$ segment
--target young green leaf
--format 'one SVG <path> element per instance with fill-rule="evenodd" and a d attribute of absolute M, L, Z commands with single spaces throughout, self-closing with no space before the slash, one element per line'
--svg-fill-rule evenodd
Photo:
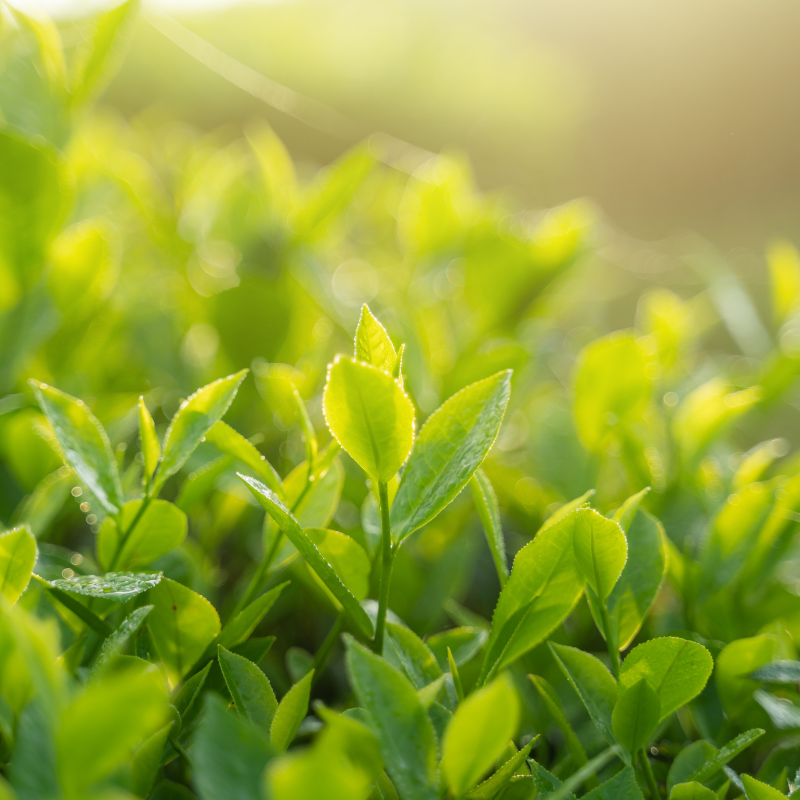
<path fill-rule="evenodd" d="M 602 734 L 610 744 L 616 743 L 612 726 L 612 713 L 618 699 L 618 690 L 616 682 L 607 668 L 595 657 L 578 649 L 550 642 L 549 647 L 566 678 L 573 687 Z"/>
<path fill-rule="evenodd" d="M 573 533 L 579 516 L 592 512 L 588 509 L 579 509 L 541 532 L 517 553 L 509 580 L 498 598 L 480 680 L 485 683 L 498 671 L 541 642 L 571 611 L 583 591 L 584 579 L 579 571 L 573 545 Z"/>
<path fill-rule="evenodd" d="M 462 490 L 485 457 L 494 442 L 500 427 L 510 394 L 512 372 L 507 370 L 468 386 L 451 397 L 429 417 L 416 439 L 413 451 L 405 468 L 391 508 L 391 523 L 393 539 L 398 542 L 437 516 Z"/>
<path fill-rule="evenodd" d="M 297 683 L 293 685 L 278 705 L 273 717 L 270 729 L 270 737 L 272 745 L 279 751 L 286 750 L 293 740 L 302 721 L 307 713 L 314 672 L 313 669 Z"/>
<path fill-rule="evenodd" d="M 493 775 L 469 791 L 465 796 L 465 800 L 492 800 L 501 796 L 501 792 L 528 758 L 530 751 L 537 740 L 538 735 L 502 765 L 498 769 Z"/>
<path fill-rule="evenodd" d="M 669 800 L 718 800 L 717 794 L 710 789 L 695 781 L 677 784 L 673 787 L 669 795 Z"/>
<path fill-rule="evenodd" d="M 94 598 L 110 600 L 118 604 L 123 604 L 140 594 L 158 585 L 162 578 L 162 573 L 142 573 L 122 572 L 120 573 L 108 573 L 104 576 L 86 575 L 77 575 L 68 579 L 58 579 L 48 582 L 51 587 L 66 592 Z"/>
<path fill-rule="evenodd" d="M 141 450 L 144 459 L 143 470 L 145 484 L 148 484 L 154 473 L 161 453 L 160 444 L 157 436 L 153 419 L 144 402 L 144 397 L 140 396 L 138 401 L 139 431 Z"/>
<path fill-rule="evenodd" d="M 396 360 L 396 354 L 395 349 L 385 329 L 371 312 L 365 303 L 361 308 L 361 313 L 355 336 L 355 359 L 368 364 L 390 374 L 394 371 Z"/>
<path fill-rule="evenodd" d="M 350 593 L 359 601 L 365 599 L 369 592 L 369 580 L 371 565 L 363 548 L 352 538 L 341 532 L 322 528 L 306 528 L 305 533 L 318 550 L 322 556 L 332 567 Z"/>
<path fill-rule="evenodd" d="M 382 654 L 388 662 L 406 676 L 413 685 L 418 690 L 438 679 L 442 674 L 442 670 L 430 648 L 415 633 L 405 626 L 394 622 L 388 622 L 386 626 L 386 635 Z"/>
<path fill-rule="evenodd" d="M 27 524 L 7 531 L 0 533 L 0 596 L 10 603 L 15 603 L 23 593 L 29 583 L 37 556 L 37 547 L 35 538 Z"/>
<path fill-rule="evenodd" d="M 365 711 L 370 724 L 378 739 L 382 756 L 387 770 L 402 800 L 435 800 L 439 796 L 436 763 L 436 739 L 432 724 L 413 687 L 408 680 L 384 660 L 347 636 L 347 653 L 346 660 L 349 678 L 361 706 Z"/>
<path fill-rule="evenodd" d="M 199 698 L 213 663 L 209 662 L 204 668 L 191 677 L 174 689 L 170 702 L 178 711 L 179 715 L 183 718 L 187 717 L 194 706 L 195 701 Z"/>
<path fill-rule="evenodd" d="M 582 800 L 644 800 L 643 796 L 636 780 L 634 769 L 628 766 L 607 781 L 583 796 Z"/>
<path fill-rule="evenodd" d="M 460 796 L 475 786 L 500 755 L 510 739 L 514 739 L 519 721 L 520 709 L 516 691 L 510 678 L 504 674 L 473 694 L 460 704 L 448 726 L 444 738 L 441 768 L 448 785 L 455 796 Z"/>
<path fill-rule="evenodd" d="M 776 789 L 748 775 L 742 774 L 741 779 L 745 789 L 748 800 L 785 800 L 785 795 Z"/>
<path fill-rule="evenodd" d="M 174 678 L 181 678 L 186 675 L 220 631 L 219 615 L 207 599 L 179 583 L 165 578 L 150 591 L 148 600 L 155 607 L 148 617 L 147 624 L 153 643 L 163 663 Z"/>
<path fill-rule="evenodd" d="M 713 660 L 707 649 L 698 643 L 673 637 L 661 637 L 644 643 L 633 649 L 622 664 L 619 681 L 621 691 L 631 687 L 644 676 L 658 697 L 662 719 L 694 698 L 702 691 L 713 669 Z"/>
<path fill-rule="evenodd" d="M 483 526 L 487 541 L 494 561 L 501 587 L 505 587 L 509 574 L 505 544 L 501 523 L 497 498 L 490 481 L 483 471 L 479 467 L 470 480 L 470 485 L 474 502 Z"/>
<path fill-rule="evenodd" d="M 586 509 L 577 516 L 574 533 L 574 546 L 577 563 L 585 579 L 594 592 L 604 601 L 612 591 L 624 567 L 627 557 L 627 544 L 624 533 L 617 523 L 607 519 L 592 509 Z"/>
<path fill-rule="evenodd" d="M 171 421 L 165 435 L 161 460 L 154 479 L 154 487 L 156 492 L 169 477 L 180 469 L 207 433 L 226 413 L 248 371 L 246 369 L 215 381 L 198 390 L 183 402 Z"/>
<path fill-rule="evenodd" d="M 294 517 L 275 494 L 257 480 L 238 474 L 262 506 L 273 518 L 302 556 L 356 623 L 366 636 L 373 636 L 372 622 L 351 592 L 345 586 L 335 572 L 300 526 Z"/>
<path fill-rule="evenodd" d="M 639 510 L 644 499 L 650 491 L 650 486 L 631 496 L 626 499 L 613 515 L 612 519 L 618 523 L 623 532 L 627 535 L 629 529 Z"/>
<path fill-rule="evenodd" d="M 331 433 L 347 453 L 376 481 L 387 482 L 394 476 L 407 459 L 414 440 L 414 411 L 412 403 L 391 375 L 367 364 L 340 357 L 329 366 L 327 380 L 323 395 L 323 411 Z"/>
<path fill-rule="evenodd" d="M 74 469 L 80 479 L 108 513 L 116 514 L 122 504 L 123 494 L 117 467 L 108 437 L 103 427 L 84 402 L 45 384 L 32 380 L 30 384 L 33 388 L 39 405 L 52 427 L 66 463 Z"/>
<path fill-rule="evenodd" d="M 268 735 L 278 707 L 274 692 L 266 676 L 258 666 L 251 661 L 220 646 L 218 650 L 219 664 L 228 689 L 240 714 L 247 717 Z"/>
<path fill-rule="evenodd" d="M 646 746 L 657 726 L 660 718 L 660 702 L 655 692 L 650 686 L 646 678 L 642 677 L 637 682 L 622 690 L 612 713 L 612 729 L 617 740 L 633 755 Z"/>

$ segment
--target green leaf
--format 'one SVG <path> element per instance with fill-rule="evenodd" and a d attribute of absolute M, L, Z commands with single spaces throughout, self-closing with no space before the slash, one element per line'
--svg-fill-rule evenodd
<path fill-rule="evenodd" d="M 53 587 L 45 580 L 36 575 L 33 576 L 46 587 L 46 593 L 49 599 L 55 600 L 71 612 L 102 638 L 109 636 L 113 631 L 112 627 L 77 598 L 68 593 Z"/>
<path fill-rule="evenodd" d="M 131 749 L 143 739 L 151 735 L 165 723 L 166 699 L 162 675 L 150 668 L 140 672 L 130 670 L 109 677 L 86 688 L 62 711 L 57 736 L 58 767 L 62 786 L 67 793 L 77 795 L 113 771 L 129 758 Z"/>
<path fill-rule="evenodd" d="M 583 796 L 582 800 L 644 800 L 640 789 L 636 781 L 634 769 L 626 766 L 621 772 Z"/>
<path fill-rule="evenodd" d="M 429 417 L 416 439 L 391 508 L 391 524 L 393 539 L 398 542 L 437 516 L 465 486 L 492 446 L 499 430 L 510 395 L 512 371 L 507 370 L 468 386 L 451 397 Z"/>
<path fill-rule="evenodd" d="M 248 371 L 246 369 L 215 381 L 198 390 L 183 402 L 171 421 L 165 435 L 162 457 L 154 479 L 154 491 L 158 490 L 168 478 L 179 470 L 206 434 L 226 413 Z"/>
<path fill-rule="evenodd" d="M 545 798 L 551 798 L 556 792 L 562 788 L 562 783 L 535 760 L 532 759 L 528 762 L 531 770 L 531 779 L 536 792 L 535 796 L 537 800 Z M 567 791 L 564 796 L 571 800 L 575 800 L 574 795 Z"/>
<path fill-rule="evenodd" d="M 621 691 L 631 687 L 644 676 L 660 700 L 661 720 L 694 698 L 702 691 L 714 667 L 713 660 L 707 649 L 698 643 L 673 637 L 662 637 L 648 641 L 632 650 L 622 664 L 619 681 Z"/>
<path fill-rule="evenodd" d="M 624 533 L 627 535 L 632 523 L 634 520 L 643 500 L 650 491 L 650 486 L 642 490 L 626 499 L 613 515 L 612 519 L 619 524 Z"/>
<path fill-rule="evenodd" d="M 157 436 L 153 419 L 144 402 L 144 397 L 140 396 L 138 401 L 139 431 L 141 450 L 144 461 L 143 469 L 146 486 L 155 472 L 161 453 L 160 444 Z"/>
<path fill-rule="evenodd" d="M 397 356 L 395 349 L 385 329 L 371 312 L 365 303 L 362 308 L 355 336 L 355 351 L 354 356 L 356 361 L 364 362 L 383 371 L 393 375 Z"/>
<path fill-rule="evenodd" d="M 676 784 L 697 780 L 695 773 L 717 755 L 719 751 L 711 742 L 703 739 L 691 743 L 678 753 L 670 767 L 667 777 L 667 788 L 668 794 Z M 712 775 L 724 765 L 720 764 L 709 774 Z"/>
<path fill-rule="evenodd" d="M 391 375 L 369 365 L 342 357 L 338 357 L 329 367 L 327 380 L 323 395 L 323 410 L 330 431 L 345 451 L 376 481 L 387 482 L 394 476 L 407 459 L 414 440 L 414 411 L 412 403 Z"/>
<path fill-rule="evenodd" d="M 458 669 L 456 665 L 451 651 L 448 648 L 448 666 L 456 695 L 457 701 L 459 704 L 463 703 L 465 696 Z"/>
<path fill-rule="evenodd" d="M 209 662 L 204 668 L 189 678 L 174 691 L 171 700 L 172 705 L 178 710 L 179 715 L 183 718 L 187 716 L 193 707 L 202 690 L 213 663 Z"/>
<path fill-rule="evenodd" d="M 289 585 L 288 580 L 271 589 L 256 599 L 225 624 L 217 639 L 218 643 L 226 648 L 232 648 L 247 640 L 264 617 L 275 603 L 285 587 Z"/>
<path fill-rule="evenodd" d="M 572 797 L 571 792 L 575 790 L 591 777 L 596 776 L 603 767 L 616 756 L 621 756 L 624 751 L 619 745 L 614 745 L 603 751 L 586 764 L 580 768 L 564 781 L 563 785 L 556 789 L 550 796 L 550 800 L 563 800 L 568 797 Z"/>
<path fill-rule="evenodd" d="M 522 767 L 529 755 L 530 751 L 537 740 L 538 735 L 509 759 L 490 777 L 470 790 L 465 796 L 466 800 L 490 800 L 500 796 L 501 790 L 507 786 L 512 776 Z"/>
<path fill-rule="evenodd" d="M 105 518 L 98 537 L 98 560 L 103 568 L 115 567 L 121 570 L 146 566 L 180 546 L 185 539 L 188 529 L 186 514 L 175 505 L 165 500 L 155 499 L 149 503 L 119 552 L 121 528 L 123 534 L 128 531 L 139 513 L 143 500 L 134 500 L 124 504 L 117 521 L 110 517 Z"/>
<path fill-rule="evenodd" d="M 577 517 L 574 532 L 574 544 L 576 559 L 584 578 L 595 593 L 603 600 L 611 593 L 624 567 L 627 557 L 627 545 L 624 533 L 616 522 L 607 519 L 592 509 L 584 509 Z"/>
<path fill-rule="evenodd" d="M 497 498 L 490 481 L 483 471 L 479 467 L 470 480 L 470 485 L 474 502 L 483 526 L 487 541 L 493 558 L 502 589 L 505 585 L 509 575 L 505 544 L 501 523 Z"/>
<path fill-rule="evenodd" d="M 699 783 L 692 781 L 678 784 L 673 787 L 668 800 L 718 800 L 718 796 L 715 792 Z"/>
<path fill-rule="evenodd" d="M 220 646 L 218 650 L 219 664 L 228 689 L 239 713 L 248 718 L 268 735 L 278 706 L 274 692 L 266 676 L 255 663 Z"/>
<path fill-rule="evenodd" d="M 744 774 L 740 777 L 745 788 L 748 800 L 785 800 L 785 795 L 776 789 L 748 775 Z"/>
<path fill-rule="evenodd" d="M 24 525 L 4 532 L 0 534 L 0 595 L 11 604 L 15 603 L 25 590 L 30 580 L 37 556 L 36 540 L 28 526 Z"/>
<path fill-rule="evenodd" d="M 335 458 L 325 471 L 319 474 L 318 465 L 326 453 L 324 449 L 318 457 L 315 467 L 315 479 L 306 490 L 306 479 L 308 462 L 302 462 L 287 475 L 283 483 L 285 494 L 285 503 L 288 508 L 293 508 L 293 512 L 302 528 L 327 528 L 339 504 L 345 475 L 340 459 Z"/>
<path fill-rule="evenodd" d="M 466 626 L 447 630 L 430 636 L 424 642 L 435 656 L 437 661 L 442 669 L 447 669 L 447 652 L 449 648 L 452 652 L 456 665 L 460 667 L 467 663 L 476 656 L 488 639 L 489 633 L 486 629 Z"/>
<path fill-rule="evenodd" d="M 99 675 L 105 665 L 126 646 L 131 637 L 137 633 L 147 616 L 153 609 L 153 605 L 145 605 L 136 609 L 122 621 L 117 629 L 106 638 L 92 670 L 92 676 Z"/>
<path fill-rule="evenodd" d="M 758 668 L 774 660 L 778 644 L 776 636 L 768 634 L 761 634 L 756 636 L 736 640 L 728 644 L 717 657 L 715 673 L 715 683 L 723 708 L 729 716 L 737 719 L 746 715 L 754 706 L 752 699 L 754 691 L 759 688 L 758 682 L 748 676 Z"/>
<path fill-rule="evenodd" d="M 547 518 L 539 529 L 536 535 L 555 524 L 576 510 L 584 506 L 588 506 L 589 501 L 597 491 L 591 488 L 581 496 L 560 506 L 552 515 Z"/>
<path fill-rule="evenodd" d="M 786 684 L 795 684 L 800 683 L 800 661 L 786 660 L 779 660 L 765 664 L 754 671 L 748 676 L 753 680 L 767 683 Z"/>
<path fill-rule="evenodd" d="M 346 641 L 347 649 L 346 662 L 350 681 L 360 704 L 367 714 L 370 725 L 379 740 L 382 758 L 402 800 L 435 800 L 438 796 L 438 781 L 436 759 L 436 739 L 432 724 L 413 687 L 406 678 L 381 658 L 348 637 Z"/>
<path fill-rule="evenodd" d="M 563 712 L 561 708 L 561 702 L 552 686 L 544 678 L 534 675 L 528 676 L 553 720 L 563 735 L 565 742 L 575 765 L 582 766 L 588 760 L 584 749 Z"/>
<path fill-rule="evenodd" d="M 777 696 L 759 689 L 754 693 L 753 698 L 766 712 L 775 728 L 782 730 L 791 730 L 800 728 L 800 707 Z"/>
<path fill-rule="evenodd" d="M 155 781 L 160 767 L 164 752 L 164 748 L 174 723 L 170 722 L 155 733 L 140 746 L 133 755 L 131 761 L 131 788 L 136 795 L 142 797 L 148 797 Z"/>
<path fill-rule="evenodd" d="M 280 751 L 286 750 L 291 743 L 308 711 L 311 687 L 315 671 L 311 669 L 300 681 L 293 685 L 279 703 L 273 717 L 270 730 L 270 737 L 272 745 Z"/>
<path fill-rule="evenodd" d="M 93 18 L 83 40 L 78 46 L 72 73 L 71 97 L 73 106 L 84 102 L 90 97 L 99 93 L 108 79 L 121 62 L 124 51 L 120 46 L 120 37 L 125 35 L 139 9 L 139 0 L 128 0 L 119 6 L 99 14 Z"/>
<path fill-rule="evenodd" d="M 205 701 L 204 713 L 195 735 L 192 750 L 192 780 L 200 800 L 262 800 L 261 785 L 262 774 L 274 751 L 261 731 L 248 721 L 227 710 L 226 705 L 218 696 L 208 692 Z"/>
<path fill-rule="evenodd" d="M 687 780 L 704 783 L 710 779 L 730 761 L 759 738 L 764 735 L 765 731 L 759 728 L 755 728 L 738 735 L 719 750 L 709 757 L 688 776 Z"/>
<path fill-rule="evenodd" d="M 45 384 L 30 379 L 40 407 L 53 428 L 65 461 L 74 469 L 80 479 L 103 507 L 111 514 L 116 514 L 121 506 L 123 495 L 116 462 L 106 432 L 84 402 Z"/>
<path fill-rule="evenodd" d="M 327 563 L 329 563 L 348 591 L 359 601 L 365 599 L 369 592 L 369 581 L 371 566 L 368 556 L 362 547 L 352 538 L 341 532 L 322 528 L 306 528 L 305 533 L 318 550 Z"/>
<path fill-rule="evenodd" d="M 577 693 L 592 719 L 610 744 L 616 743 L 612 726 L 612 713 L 618 699 L 618 690 L 616 682 L 608 669 L 595 657 L 578 649 L 550 642 L 550 649 L 565 676 Z"/>
<path fill-rule="evenodd" d="M 412 631 L 403 625 L 392 622 L 386 622 L 386 635 L 382 654 L 387 661 L 407 677 L 417 691 L 442 676 L 442 670 L 430 648 Z"/>
<path fill-rule="evenodd" d="M 620 691 L 619 698 L 612 713 L 612 729 L 617 740 L 633 755 L 648 743 L 658 724 L 660 717 L 660 705 L 659 698 L 649 684 L 646 678 L 642 677 L 635 683 Z"/>
<path fill-rule="evenodd" d="M 208 431 L 205 435 L 205 440 L 218 448 L 221 452 L 234 458 L 255 472 L 258 477 L 275 493 L 280 497 L 284 498 L 284 490 L 280 477 L 268 460 L 257 449 L 251 442 L 223 421 L 217 421 Z"/>
<path fill-rule="evenodd" d="M 162 578 L 162 573 L 143 573 L 121 572 L 119 573 L 108 573 L 103 576 L 85 575 L 77 576 L 67 579 L 59 579 L 48 582 L 51 587 L 62 591 L 94 598 L 102 598 L 119 604 L 123 604 L 140 594 L 158 585 Z"/>
<path fill-rule="evenodd" d="M 489 680 L 493 675 L 545 639 L 566 617 L 577 602 L 584 588 L 584 579 L 579 570 L 573 545 L 573 535 L 579 516 L 593 512 L 588 509 L 579 509 L 543 530 L 517 553 L 509 580 L 499 597 L 494 613 L 481 676 L 482 683 Z"/>
<path fill-rule="evenodd" d="M 149 602 L 155 607 L 148 617 L 147 625 L 154 645 L 161 660 L 174 678 L 181 678 L 186 675 L 220 631 L 220 621 L 216 610 L 205 598 L 179 583 L 165 578 L 149 592 Z"/>
<path fill-rule="evenodd" d="M 257 480 L 237 473 L 259 502 L 272 517 L 306 561 L 352 618 L 365 635 L 371 638 L 373 634 L 372 622 L 358 601 L 342 582 L 333 569 L 302 529 L 294 517 L 275 494 Z"/>
<path fill-rule="evenodd" d="M 516 691 L 510 678 L 506 675 L 502 675 L 488 685 L 471 695 L 459 705 L 448 726 L 444 738 L 441 768 L 446 781 L 454 795 L 459 796 L 474 787 L 504 750 L 509 740 L 514 738 L 519 723 L 520 707 Z"/>

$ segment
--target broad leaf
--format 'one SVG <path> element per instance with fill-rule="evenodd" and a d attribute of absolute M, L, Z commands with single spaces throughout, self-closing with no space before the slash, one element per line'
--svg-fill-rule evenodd
<path fill-rule="evenodd" d="M 630 688 L 642 677 L 646 677 L 650 686 L 658 696 L 662 719 L 698 695 L 704 687 L 713 669 L 713 660 L 707 649 L 698 643 L 673 637 L 661 637 L 644 643 L 633 649 L 622 664 L 619 681 L 620 690 Z"/>
<path fill-rule="evenodd" d="M 217 612 L 207 599 L 181 584 L 165 578 L 151 590 L 148 600 L 154 607 L 147 620 L 147 625 L 153 642 L 161 660 L 173 678 L 181 678 L 186 675 L 220 631 L 220 622 Z"/>
<path fill-rule="evenodd" d="M 268 735 L 278 706 L 274 692 L 266 676 L 255 663 L 220 646 L 218 652 L 219 664 L 228 689 L 240 714 L 248 718 Z"/>
<path fill-rule="evenodd" d="M 467 386 L 451 397 L 429 417 L 417 436 L 412 453 L 404 470 L 391 510 L 391 524 L 393 539 L 398 542 L 437 516 L 463 489 L 490 449 L 498 433 L 510 395 L 512 371 L 508 370 Z"/>
<path fill-rule="evenodd" d="M 276 495 L 257 480 L 239 474 L 258 501 L 273 518 L 302 556 L 356 623 L 366 636 L 371 637 L 373 633 L 372 622 L 358 601 L 342 582 L 333 569 L 299 525 L 297 521 Z"/>
<path fill-rule="evenodd" d="M 502 589 L 508 579 L 509 573 L 504 537 L 502 529 L 497 498 L 492 485 L 488 478 L 479 467 L 470 480 L 470 484 L 474 502 L 483 526 L 489 548 L 493 558 Z"/>
<path fill-rule="evenodd" d="M 577 515 L 574 533 L 574 546 L 577 563 L 590 588 L 603 600 L 611 593 L 624 567 L 627 556 L 627 545 L 624 533 L 617 523 L 604 517 L 592 509 L 586 509 Z"/>
<path fill-rule="evenodd" d="M 315 670 L 311 669 L 300 681 L 293 685 L 279 703 L 273 717 L 270 729 L 270 737 L 272 745 L 278 750 L 282 751 L 287 749 L 291 743 L 301 723 L 307 714 L 311 688 Z"/>
<path fill-rule="evenodd" d="M 145 404 L 143 396 L 140 396 L 138 401 L 139 429 L 141 452 L 144 460 L 143 468 L 145 483 L 149 483 L 156 469 L 161 452 L 160 445 L 156 432 L 154 421 Z"/>
<path fill-rule="evenodd" d="M 522 767 L 538 737 L 534 737 L 529 743 L 502 765 L 498 769 L 491 777 L 479 784 L 467 793 L 466 800 L 491 800 L 499 796 L 502 789 L 507 786 L 512 776 Z"/>
<path fill-rule="evenodd" d="M 576 692 L 602 734 L 610 744 L 616 743 L 612 725 L 612 713 L 618 699 L 618 690 L 616 682 L 608 669 L 595 657 L 578 649 L 558 644 L 550 643 L 550 649 L 565 676 Z"/>
<path fill-rule="evenodd" d="M 355 336 L 355 359 L 368 364 L 393 375 L 397 356 L 395 349 L 385 329 L 369 310 L 368 306 L 364 304 L 361 309 L 361 313 Z"/>
<path fill-rule="evenodd" d="M 120 604 L 125 603 L 134 597 L 158 585 L 162 580 L 162 573 L 141 573 L 123 572 L 121 573 L 108 573 L 103 576 L 85 575 L 77 576 L 67 579 L 58 579 L 48 582 L 50 586 L 62 591 L 94 598 L 102 598 Z"/>
<path fill-rule="evenodd" d="M 583 796 L 582 800 L 644 800 L 636 779 L 634 769 L 628 766 L 607 781 Z"/>
<path fill-rule="evenodd" d="M 122 504 L 123 494 L 117 467 L 108 437 L 102 426 L 84 402 L 45 384 L 32 380 L 29 384 L 33 387 L 38 402 L 54 431 L 66 463 L 74 469 L 80 479 L 103 507 L 111 514 L 116 514 Z"/>
<path fill-rule="evenodd" d="M 413 687 L 407 679 L 385 661 L 348 637 L 346 662 L 351 685 L 379 741 L 382 758 L 402 800 L 435 800 L 439 797 L 436 758 L 436 739 L 432 724 Z"/>
<path fill-rule="evenodd" d="M 742 774 L 741 779 L 745 789 L 748 800 L 785 800 L 785 795 L 776 789 L 748 775 Z"/>
<path fill-rule="evenodd" d="M 592 513 L 590 509 L 579 509 L 541 532 L 517 553 L 509 580 L 501 593 L 493 615 L 492 626 L 481 676 L 482 683 L 489 680 L 494 674 L 545 639 L 556 626 L 569 614 L 583 591 L 584 580 L 579 570 L 573 545 L 573 535 L 579 516 Z"/>
<path fill-rule="evenodd" d="M 198 390 L 183 402 L 171 421 L 165 435 L 161 460 L 154 480 L 156 491 L 172 475 L 180 469 L 207 433 L 226 413 L 248 371 L 245 369 L 224 378 L 219 379 Z"/>
<path fill-rule="evenodd" d="M 407 459 L 414 440 L 414 411 L 412 403 L 391 375 L 367 364 L 338 356 L 329 367 L 327 381 L 323 394 L 323 411 L 331 433 L 343 448 L 374 480 L 386 483 L 394 476 Z"/>
<path fill-rule="evenodd" d="M 649 741 L 658 724 L 660 717 L 660 702 L 655 692 L 650 686 L 646 678 L 642 677 L 634 684 L 622 690 L 612 713 L 612 729 L 617 740 L 633 755 L 645 746 Z"/>
<path fill-rule="evenodd" d="M 0 596 L 12 604 L 16 602 L 25 590 L 30 580 L 37 555 L 36 540 L 27 524 L 4 532 L 0 536 Z"/>
<path fill-rule="evenodd" d="M 700 783 L 692 781 L 693 782 L 686 782 L 675 785 L 669 795 L 669 800 L 718 800 L 718 794 Z"/>
<path fill-rule="evenodd" d="M 444 738 L 441 768 L 446 781 L 454 795 L 459 796 L 474 787 L 500 755 L 509 741 L 514 738 L 519 723 L 520 707 L 516 691 L 510 678 L 504 674 L 470 696 L 460 704 L 448 726 Z"/>

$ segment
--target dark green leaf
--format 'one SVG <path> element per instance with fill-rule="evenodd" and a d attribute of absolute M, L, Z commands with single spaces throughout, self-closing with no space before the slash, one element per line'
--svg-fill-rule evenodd
<path fill-rule="evenodd" d="M 270 730 L 270 737 L 272 745 L 278 750 L 282 751 L 288 748 L 307 713 L 314 670 L 310 670 L 298 683 L 293 685 L 277 706 L 272 719 Z"/>
<path fill-rule="evenodd" d="M 268 679 L 257 665 L 245 658 L 230 652 L 220 645 L 219 650 L 219 663 L 226 683 L 239 713 L 248 718 L 268 735 L 278 706 L 277 700 Z"/>
<path fill-rule="evenodd" d="M 226 648 L 232 648 L 247 640 L 258 625 L 272 607 L 289 582 L 285 581 L 266 592 L 251 603 L 225 625 L 219 635 L 217 643 Z"/>
<path fill-rule="evenodd" d="M 779 660 L 761 666 L 748 676 L 753 680 L 769 683 L 786 684 L 796 684 L 800 683 L 800 661 L 784 660 Z"/>
<path fill-rule="evenodd" d="M 622 771 L 585 795 L 581 800 L 643 800 L 643 796 L 636 780 L 634 771 L 632 767 L 625 767 Z"/>
<path fill-rule="evenodd" d="M 132 636 L 136 634 L 153 607 L 152 605 L 146 605 L 136 609 L 122 621 L 117 629 L 106 638 L 92 670 L 92 675 L 97 675 L 107 663 L 125 647 Z"/>
<path fill-rule="evenodd" d="M 475 657 L 488 639 L 489 633 L 486 629 L 466 626 L 448 630 L 432 635 L 425 640 L 427 646 L 435 656 L 437 661 L 442 669 L 447 669 L 447 649 L 451 650 L 457 666 L 461 667 Z"/>
<path fill-rule="evenodd" d="M 650 686 L 646 678 L 642 677 L 635 683 L 622 690 L 612 713 L 612 729 L 617 740 L 633 755 L 647 745 L 660 719 L 660 703 L 655 691 Z"/>

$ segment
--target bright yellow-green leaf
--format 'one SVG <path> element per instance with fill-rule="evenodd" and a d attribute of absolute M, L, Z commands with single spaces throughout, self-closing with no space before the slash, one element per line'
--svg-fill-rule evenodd
<path fill-rule="evenodd" d="M 361 314 L 355 336 L 355 352 L 354 356 L 357 361 L 364 362 L 393 375 L 397 356 L 395 349 L 385 329 L 371 312 L 365 303 L 361 310 Z"/>
<path fill-rule="evenodd" d="M 495 565 L 502 589 L 507 581 L 509 573 L 505 544 L 500 517 L 498 501 L 492 485 L 485 473 L 479 467 L 470 480 L 473 497 Z"/>
<path fill-rule="evenodd" d="M 453 794 L 459 796 L 474 787 L 500 755 L 508 743 L 516 734 L 520 714 L 519 701 L 511 679 L 507 675 L 502 675 L 470 696 L 459 705 L 448 726 L 444 737 L 441 769 Z"/>
<path fill-rule="evenodd" d="M 772 661 L 783 657 L 779 650 L 779 643 L 777 637 L 771 634 L 761 634 L 756 636 L 736 640 L 728 644 L 719 654 L 716 661 L 715 680 L 720 699 L 727 714 L 736 719 L 741 719 L 754 708 L 753 693 L 759 686 L 759 682 L 747 677 L 759 667 Z M 755 724 L 760 724 L 763 716 L 759 714 Z"/>
<path fill-rule="evenodd" d="M 327 423 L 333 435 L 343 448 L 375 481 L 388 482 L 397 472 L 409 455 L 414 440 L 414 411 L 412 403 L 391 375 L 369 365 L 340 357 L 329 368 L 327 381 L 323 395 L 323 408 Z"/>
<path fill-rule="evenodd" d="M 139 433 L 142 453 L 144 460 L 143 469 L 146 483 L 148 483 L 157 467 L 161 452 L 160 445 L 156 432 L 153 419 L 144 402 L 144 397 L 140 396 L 138 401 L 139 423 Z"/>
<path fill-rule="evenodd" d="M 619 524 L 604 517 L 592 509 L 587 509 L 577 516 L 574 531 L 574 547 L 577 562 L 586 581 L 600 598 L 605 600 L 613 589 L 624 567 L 627 557 L 627 542 Z"/>
<path fill-rule="evenodd" d="M 710 789 L 695 781 L 691 781 L 675 785 L 669 795 L 669 800 L 718 800 L 717 794 Z"/>
<path fill-rule="evenodd" d="M 286 750 L 291 743 L 299 727 L 307 712 L 314 673 L 313 668 L 298 682 L 293 686 L 282 699 L 275 710 L 270 729 L 271 744 L 279 750 Z"/>
<path fill-rule="evenodd" d="M 769 268 L 772 288 L 772 305 L 773 319 L 777 325 L 782 324 L 800 305 L 800 255 L 795 247 L 787 241 L 775 241 L 767 249 L 767 260 Z"/>
<path fill-rule="evenodd" d="M 692 317 L 689 306 L 674 293 L 666 289 L 659 289 L 647 293 L 642 299 L 638 311 L 638 317 L 644 333 L 654 340 L 660 363 L 666 370 L 676 364 L 692 334 Z"/>
<path fill-rule="evenodd" d="M 346 587 L 357 600 L 362 601 L 369 593 L 369 579 L 371 568 L 370 561 L 362 547 L 352 538 L 341 532 L 322 528 L 306 528 L 305 533 L 317 548 L 325 560 L 331 565 Z"/>
<path fill-rule="evenodd" d="M 744 774 L 740 777 L 747 793 L 748 800 L 785 800 L 785 795 L 776 789 L 748 775 Z"/>
<path fill-rule="evenodd" d="M 15 603 L 24 591 L 30 580 L 37 555 L 36 540 L 27 524 L 4 532 L 0 536 L 0 595 L 10 603 Z"/>

